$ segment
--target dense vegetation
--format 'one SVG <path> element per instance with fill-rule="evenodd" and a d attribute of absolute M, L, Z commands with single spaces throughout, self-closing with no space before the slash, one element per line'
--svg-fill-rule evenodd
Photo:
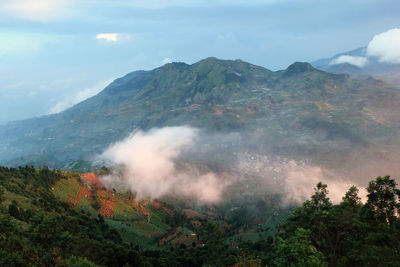
<path fill-rule="evenodd" d="M 387 175 L 370 182 L 368 188 L 368 201 L 363 205 L 360 201 L 357 187 L 351 187 L 339 205 L 332 205 L 328 197 L 327 186 L 321 183 L 317 185 L 314 195 L 299 208 L 293 214 L 284 226 L 284 234 L 278 239 L 277 256 L 286 265 L 290 262 L 296 262 L 300 264 L 312 260 L 315 266 L 400 266 L 400 221 L 398 217 L 400 206 L 400 190 L 396 188 L 396 182 Z M 281 263 L 279 260 L 274 262 Z"/>
<path fill-rule="evenodd" d="M 234 266 L 302 266 L 400 266 L 400 220 L 398 216 L 400 209 L 400 190 L 396 188 L 396 182 L 388 176 L 375 178 L 368 186 L 368 199 L 365 204 L 361 203 L 357 188 L 351 187 L 339 205 L 333 205 L 329 199 L 327 185 L 320 183 L 316 186 L 314 195 L 294 212 L 282 226 L 279 234 L 254 243 L 250 242 L 228 242 L 229 238 L 220 223 L 207 222 L 201 230 L 201 236 L 204 246 L 169 246 L 165 248 L 147 249 L 124 242 L 119 232 L 109 226 L 101 216 L 96 217 L 73 208 L 71 205 L 56 198 L 51 189 L 55 182 L 65 177 L 65 173 L 45 168 L 38 170 L 31 167 L 9 168 L 0 167 L 0 266 Z"/>

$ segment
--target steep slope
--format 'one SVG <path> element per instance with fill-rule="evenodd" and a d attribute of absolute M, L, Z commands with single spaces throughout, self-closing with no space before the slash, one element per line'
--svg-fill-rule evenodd
<path fill-rule="evenodd" d="M 64 162 L 90 154 L 94 151 L 99 152 L 109 143 L 120 139 L 136 128 L 146 128 L 168 124 L 185 123 L 190 123 L 190 119 L 184 111 L 185 107 L 197 113 L 202 104 L 221 104 L 229 99 L 229 95 L 240 92 L 242 88 L 268 76 L 270 71 L 238 61 L 226 62 L 211 58 L 190 66 L 183 63 L 173 63 L 149 72 L 134 72 L 114 81 L 98 95 L 79 104 L 63 113 L 35 119 L 11 123 L 1 130 L 0 158 L 5 159 L 15 158 L 24 155 L 41 153 L 50 154 L 58 154 L 58 159 Z M 177 114 L 187 118 L 174 118 Z"/>
<path fill-rule="evenodd" d="M 219 133 L 238 132 L 242 137 L 240 146 L 252 149 L 259 153 L 270 153 L 293 157 L 309 157 L 326 163 L 331 161 L 340 165 L 344 154 L 372 147 L 377 144 L 394 149 L 393 143 L 397 141 L 400 118 L 400 109 L 397 104 L 400 99 L 399 91 L 382 82 L 373 79 L 355 80 L 346 75 L 336 75 L 317 70 L 307 63 L 294 63 L 285 70 L 276 72 L 238 60 L 230 61 L 208 58 L 192 65 L 181 63 L 172 63 L 150 71 L 140 71 L 131 73 L 114 81 L 99 94 L 59 114 L 23 121 L 11 123 L 0 129 L 0 159 L 10 164 L 33 163 L 39 162 L 59 166 L 78 159 L 88 159 L 104 150 L 109 144 L 125 137 L 133 130 L 176 125 L 188 125 Z"/>

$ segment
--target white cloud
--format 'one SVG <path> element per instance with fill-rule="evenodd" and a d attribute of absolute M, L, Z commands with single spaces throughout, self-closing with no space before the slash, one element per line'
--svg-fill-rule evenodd
<path fill-rule="evenodd" d="M 96 39 L 103 39 L 108 41 L 112 41 L 116 42 L 118 39 L 118 34 L 116 33 L 99 33 L 101 34 L 97 34 Z"/>
<path fill-rule="evenodd" d="M 197 200 L 203 203 L 214 203 L 221 200 L 223 189 L 230 183 L 211 172 L 200 174 L 196 169 L 184 170 L 175 166 L 175 162 L 181 155 L 183 151 L 194 149 L 195 143 L 199 135 L 199 130 L 186 126 L 180 126 L 178 127 L 166 127 L 153 129 L 147 132 L 138 131 L 133 133 L 125 139 L 109 147 L 100 157 L 109 161 L 117 165 L 123 166 L 123 172 L 119 171 L 107 176 L 101 177 L 102 181 L 107 185 L 118 188 L 125 188 L 135 193 L 137 198 L 148 198 L 153 199 L 162 197 L 172 193 L 180 196 Z"/>
<path fill-rule="evenodd" d="M 367 58 L 363 57 L 355 56 L 343 55 L 333 60 L 328 64 L 333 65 L 334 65 L 347 63 L 361 68 L 365 66 L 368 62 Z"/>
<path fill-rule="evenodd" d="M 75 0 L 2 0 L 0 3 L 0 13 L 4 13 L 2 15 L 16 17 L 22 19 L 41 21 L 57 20 L 58 19 L 65 16 L 68 12 L 69 7 L 71 6 Z"/>
<path fill-rule="evenodd" d="M 129 34 L 113 33 L 100 33 L 96 35 L 96 39 L 101 40 L 109 41 L 110 42 L 123 42 L 134 41 L 134 37 L 133 36 Z"/>
<path fill-rule="evenodd" d="M 49 114 L 53 114 L 61 112 L 97 94 L 104 89 L 107 85 L 111 83 L 114 79 L 108 79 L 108 80 L 100 82 L 93 87 L 84 89 L 80 91 L 74 95 L 67 98 L 59 102 L 53 107 L 50 109 Z"/>
<path fill-rule="evenodd" d="M 400 28 L 394 28 L 382 33 L 375 35 L 372 40 L 368 45 L 367 50 L 367 55 L 373 57 L 377 57 L 379 61 L 385 63 L 400 64 Z"/>
<path fill-rule="evenodd" d="M 167 63 L 172 63 L 172 60 L 171 59 L 167 57 L 168 58 L 164 58 L 162 61 L 162 65 L 169 64 Z"/>

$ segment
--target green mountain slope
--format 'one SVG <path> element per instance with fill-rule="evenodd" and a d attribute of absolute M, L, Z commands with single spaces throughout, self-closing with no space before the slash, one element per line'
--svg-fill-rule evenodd
<path fill-rule="evenodd" d="M 59 167 L 76 160 L 90 160 L 92 156 L 102 152 L 109 144 L 125 137 L 133 130 L 167 126 L 188 125 L 219 133 L 238 132 L 246 143 L 241 145 L 252 149 L 256 152 L 295 157 L 307 157 L 332 165 L 342 165 L 343 155 L 366 149 L 372 153 L 383 150 L 395 153 L 398 143 L 398 132 L 400 124 L 400 92 L 384 83 L 373 79 L 355 80 L 346 75 L 335 75 L 315 69 L 308 63 L 294 63 L 285 70 L 276 72 L 238 60 L 233 61 L 208 58 L 192 65 L 181 63 L 172 63 L 150 71 L 133 72 L 113 82 L 97 95 L 59 114 L 10 123 L 0 129 L 0 159 L 8 164 L 41 163 Z"/>

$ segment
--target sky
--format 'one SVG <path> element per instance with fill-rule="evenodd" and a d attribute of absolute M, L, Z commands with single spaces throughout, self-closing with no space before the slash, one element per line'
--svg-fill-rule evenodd
<path fill-rule="evenodd" d="M 378 34 L 400 26 L 400 1 L 396 0 L 218 0 L 211 1 L 201 0 L 6 0 L 0 0 L 0 125 L 12 121 L 59 112 L 97 93 L 114 79 L 136 70 L 149 70 L 173 61 L 185 62 L 191 64 L 207 57 L 213 56 L 223 59 L 239 59 L 274 70 L 283 69 L 295 61 L 312 61 L 367 45 Z"/>

